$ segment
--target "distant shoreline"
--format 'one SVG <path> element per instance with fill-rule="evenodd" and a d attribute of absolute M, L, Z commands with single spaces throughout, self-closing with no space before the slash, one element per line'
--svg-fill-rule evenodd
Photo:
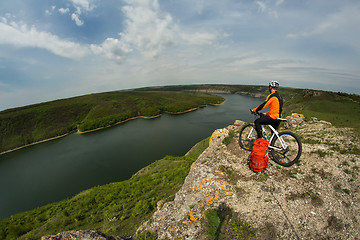
<path fill-rule="evenodd" d="M 39 144 L 65 137 L 75 132 L 79 134 L 83 134 L 92 132 L 112 127 L 128 121 L 138 119 L 136 118 L 151 119 L 156 118 L 161 116 L 164 113 L 173 115 L 177 115 L 186 113 L 194 111 L 199 109 L 200 108 L 208 106 L 208 105 L 213 106 L 219 106 L 226 102 L 226 98 L 222 103 L 218 104 L 214 104 L 200 105 L 198 107 L 190 109 L 180 112 L 172 112 L 164 111 L 163 113 L 153 116 L 138 116 L 126 119 L 126 120 L 121 121 L 109 126 L 103 127 L 98 128 L 86 131 L 81 131 L 78 129 L 74 131 L 57 136 L 32 143 L 25 145 L 12 149 L 1 152 L 0 155 L 2 155 L 22 149 L 28 147 Z"/>
<path fill-rule="evenodd" d="M 21 150 L 20 149 L 35 145 L 46 142 L 57 139 L 62 138 L 74 132 L 70 132 L 68 133 L 54 137 L 46 139 L 32 143 L 25 145 L 12 149 L 2 152 L 0 154 L 1 155 L 8 153 L 13 152 L 17 150 Z"/>
<path fill-rule="evenodd" d="M 198 107 L 189 109 L 181 112 L 171 112 L 165 111 L 162 113 L 157 115 L 151 116 L 138 116 L 130 118 L 127 119 L 116 123 L 112 125 L 107 126 L 94 129 L 85 131 L 80 131 L 78 128 L 77 133 L 82 134 L 83 134 L 100 130 L 108 128 L 124 123 L 128 121 L 133 120 L 140 118 L 147 119 L 151 119 L 159 117 L 164 113 L 174 115 L 178 115 L 194 111 L 198 110 L 200 108 L 208 106 L 208 105 L 213 106 L 219 106 L 223 104 L 226 100 L 226 99 L 220 104 L 215 104 L 199 105 Z"/>

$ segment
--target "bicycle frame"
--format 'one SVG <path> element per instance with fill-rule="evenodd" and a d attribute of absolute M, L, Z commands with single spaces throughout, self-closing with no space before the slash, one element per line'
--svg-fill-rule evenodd
<path fill-rule="evenodd" d="M 283 140 L 279 135 L 279 133 L 270 125 L 267 126 L 272 130 L 272 134 L 273 133 L 269 141 L 270 144 L 275 136 L 276 137 L 279 139 L 279 140 L 282 147 L 283 150 L 284 148 L 284 151 L 287 147 L 286 143 Z M 267 139 L 264 126 L 262 125 L 261 125 L 263 133 L 266 139 Z M 269 148 L 278 150 L 282 150 L 280 149 L 270 145 L 269 143 Z"/>
<path fill-rule="evenodd" d="M 265 129 L 263 125 L 261 125 L 262 131 L 265 138 L 266 139 L 271 143 L 274 137 L 276 137 L 278 138 L 283 149 L 285 150 L 287 147 L 286 143 L 283 140 L 279 135 L 279 133 L 270 125 L 267 126 L 272 130 L 272 135 L 269 141 L 266 135 Z M 252 138 L 253 134 L 257 134 L 255 132 L 255 128 L 253 127 L 250 132 L 247 138 L 250 139 Z M 269 145 L 269 148 L 278 150 L 282 150 L 273 146 Z"/>

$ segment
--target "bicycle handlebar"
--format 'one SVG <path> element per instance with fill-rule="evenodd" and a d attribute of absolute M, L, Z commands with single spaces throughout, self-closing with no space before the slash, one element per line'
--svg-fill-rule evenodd
<path fill-rule="evenodd" d="M 251 108 L 250 110 L 251 114 L 253 114 L 253 115 L 261 117 L 263 115 L 265 114 L 255 111 L 257 112 L 253 112 Z M 279 118 L 277 118 L 277 120 L 282 121 L 287 121 L 287 119 Z"/>
<path fill-rule="evenodd" d="M 252 114 L 256 116 L 261 116 L 261 113 L 257 112 L 253 112 L 251 108 L 250 110 L 251 114 Z"/>

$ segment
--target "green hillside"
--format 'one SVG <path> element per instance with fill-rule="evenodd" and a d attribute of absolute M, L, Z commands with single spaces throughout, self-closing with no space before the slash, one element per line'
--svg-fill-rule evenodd
<path fill-rule="evenodd" d="M 304 89 L 306 90 L 298 90 L 284 91 L 287 95 L 286 99 L 289 103 L 285 106 L 285 110 L 288 114 L 291 112 L 298 112 L 304 114 L 306 118 L 314 117 L 331 122 L 333 124 L 338 127 L 350 127 L 357 131 L 360 129 L 360 96 L 352 94 L 328 92 L 324 91 L 319 91 Z"/>
<path fill-rule="evenodd" d="M 113 92 L 94 94 L 83 96 L 49 102 L 7 110 L 0 112 L 0 152 L 12 149 L 43 140 L 69 133 L 75 130 L 84 131 L 110 126 L 125 120 L 139 116 L 150 117 L 156 116 L 164 112 L 177 113 L 209 104 L 219 104 L 225 100 L 221 97 L 207 94 L 183 92 L 146 92 L 128 91 L 126 92 Z"/>
<path fill-rule="evenodd" d="M 279 87 L 279 93 L 283 96 L 284 102 L 284 116 L 287 116 L 294 112 L 303 113 L 308 120 L 312 117 L 316 117 L 319 119 L 328 121 L 338 127 L 349 127 L 354 128 L 355 131 L 360 132 L 360 97 L 359 95 L 325 91 L 306 89 L 299 89 L 283 87 Z M 204 85 L 184 85 L 174 86 L 156 87 L 142 88 L 143 91 L 155 90 L 178 91 L 189 91 L 220 92 L 253 96 L 263 99 L 269 94 L 267 86 L 249 85 L 234 85 L 212 84 L 206 84 Z"/>

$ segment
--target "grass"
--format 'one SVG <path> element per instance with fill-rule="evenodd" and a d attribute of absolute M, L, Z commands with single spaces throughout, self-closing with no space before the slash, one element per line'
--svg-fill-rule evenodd
<path fill-rule="evenodd" d="M 214 209 L 210 209 L 206 211 L 205 216 L 203 223 L 205 230 L 206 239 L 212 240 L 227 239 L 245 239 L 256 238 L 256 229 L 252 226 L 246 222 L 241 220 L 237 214 L 233 213 L 233 211 L 224 204 L 221 204 L 218 208 Z"/>
<path fill-rule="evenodd" d="M 326 179 L 331 178 L 333 175 L 330 173 L 326 172 L 322 169 L 313 168 L 312 167 L 311 172 L 320 176 L 322 180 L 323 178 L 323 180 Z"/>
<path fill-rule="evenodd" d="M 235 131 L 234 130 L 230 130 L 228 136 L 225 137 L 222 142 L 226 145 L 226 146 L 230 144 L 233 137 L 234 139 L 235 135 Z"/>
<path fill-rule="evenodd" d="M 86 190 L 71 198 L 26 212 L 15 215 L 7 219 L 0 221 L 0 239 L 40 239 L 40 236 L 56 234 L 59 232 L 70 230 L 92 229 L 101 231 L 108 235 L 133 235 L 139 226 L 151 216 L 156 209 L 158 201 L 165 200 L 170 201 L 174 195 L 182 185 L 189 171 L 191 165 L 197 158 L 208 146 L 208 139 L 204 139 L 189 155 L 179 157 L 169 156 L 157 161 L 140 171 L 128 180 L 96 187 Z M 152 239 L 145 234 L 142 239 Z"/>
<path fill-rule="evenodd" d="M 210 104 L 218 104 L 224 101 L 222 97 L 208 94 L 184 92 L 149 92 L 130 91 L 126 92 L 112 92 L 88 95 L 66 99 L 59 100 L 7 110 L 0 112 L 0 152 L 12 149 L 43 140 L 69 133 L 76 130 L 87 131 L 110 126 L 115 124 L 137 116 L 153 117 L 165 112 L 174 113 L 180 113 L 191 109 Z"/>
<path fill-rule="evenodd" d="M 318 157 L 324 158 L 326 156 L 331 155 L 331 152 L 319 149 L 318 149 L 314 151 L 312 151 L 312 152 L 318 155 L 320 156 Z"/>
<path fill-rule="evenodd" d="M 358 120 L 360 116 L 360 96 L 352 94 L 338 93 L 322 91 L 318 91 L 305 89 L 295 89 L 293 90 L 285 90 L 284 98 L 285 100 L 285 115 L 288 115 L 292 112 L 302 113 L 308 121 L 312 117 L 313 117 L 330 122 L 337 127 L 351 127 L 359 134 L 360 123 Z M 282 89 L 278 91 L 282 94 Z M 290 95 L 292 91 L 292 97 Z"/>
<path fill-rule="evenodd" d="M 286 197 L 287 200 L 291 200 L 302 199 L 310 198 L 311 202 L 311 206 L 312 205 L 315 207 L 319 207 L 323 206 L 324 202 L 318 193 L 317 193 L 312 189 L 310 189 L 303 193 L 292 193 Z"/>

